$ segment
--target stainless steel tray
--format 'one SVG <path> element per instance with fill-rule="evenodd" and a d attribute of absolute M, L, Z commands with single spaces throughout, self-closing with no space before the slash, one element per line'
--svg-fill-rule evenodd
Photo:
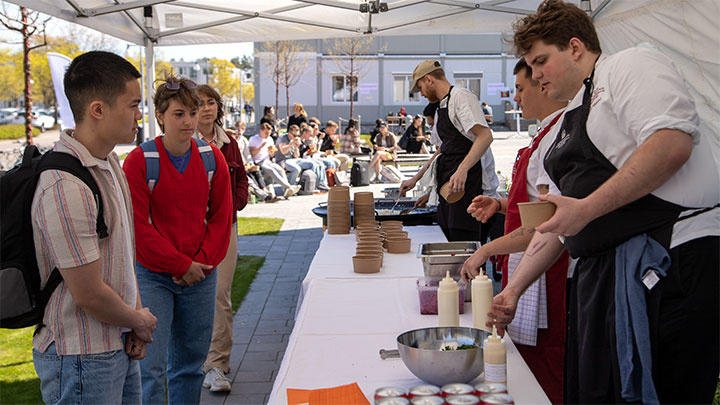
<path fill-rule="evenodd" d="M 480 248 L 480 243 L 475 241 L 461 242 L 425 243 L 419 245 L 417 257 L 421 258 L 425 277 L 444 277 L 448 271 L 451 277 L 458 281 L 460 278 L 460 272 L 464 263 L 474 252 Z M 468 283 L 465 296 L 465 302 L 470 301 L 471 297 L 470 290 L 470 284 Z"/>

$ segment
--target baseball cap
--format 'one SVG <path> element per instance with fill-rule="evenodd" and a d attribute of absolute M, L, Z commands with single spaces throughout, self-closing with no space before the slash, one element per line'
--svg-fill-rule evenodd
<path fill-rule="evenodd" d="M 422 78 L 428 74 L 434 71 L 442 69 L 441 64 L 436 60 L 425 60 L 416 66 L 413 72 L 413 81 L 414 85 L 410 92 L 413 93 L 420 91 L 417 82 Z"/>

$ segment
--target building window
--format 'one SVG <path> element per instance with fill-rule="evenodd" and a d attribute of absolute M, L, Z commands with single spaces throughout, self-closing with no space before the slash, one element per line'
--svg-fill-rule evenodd
<path fill-rule="evenodd" d="M 189 68 L 189 71 L 190 75 L 189 75 L 191 80 L 197 80 L 197 76 L 198 70 L 192 69 L 194 68 Z"/>
<path fill-rule="evenodd" d="M 412 75 L 408 73 L 406 74 L 393 74 L 393 100 L 395 104 L 400 104 L 410 102 L 416 102 L 420 101 L 420 92 L 410 93 L 410 90 L 413 86 Z"/>
<path fill-rule="evenodd" d="M 483 72 L 475 72 L 471 73 L 454 73 L 455 86 L 466 89 L 470 91 L 480 100 L 481 96 L 481 84 L 483 76 Z"/>
<path fill-rule="evenodd" d="M 333 83 L 333 87 L 332 100 L 335 102 L 350 102 L 350 90 L 351 80 L 354 82 L 353 87 L 353 101 L 356 102 L 358 101 L 358 82 L 357 77 L 346 76 L 342 75 L 343 76 L 333 76 L 332 79 Z"/>

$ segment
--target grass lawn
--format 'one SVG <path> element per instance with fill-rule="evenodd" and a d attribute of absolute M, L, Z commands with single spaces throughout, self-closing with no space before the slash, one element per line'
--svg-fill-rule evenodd
<path fill-rule="evenodd" d="M 238 236 L 249 235 L 277 235 L 285 219 L 272 218 L 250 217 L 242 217 L 238 219 Z"/>
<path fill-rule="evenodd" d="M 34 327 L 20 329 L 0 329 L 0 404 L 38 404 L 43 402 L 40 393 L 40 382 L 35 372 L 32 359 L 32 338 Z"/>
<path fill-rule="evenodd" d="M 250 286 L 258 271 L 264 263 L 266 257 L 256 256 L 238 256 L 238 260 L 233 280 L 231 292 L 232 312 L 236 313 Z"/>

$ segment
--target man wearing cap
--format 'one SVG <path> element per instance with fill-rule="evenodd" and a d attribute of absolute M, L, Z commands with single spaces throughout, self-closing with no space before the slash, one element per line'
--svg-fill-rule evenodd
<path fill-rule="evenodd" d="M 485 159 L 489 170 L 483 170 L 481 159 L 489 148 L 492 138 L 492 134 L 486 123 L 482 109 L 475 95 L 467 90 L 450 85 L 439 62 L 434 60 L 422 61 L 414 70 L 413 75 L 414 86 L 411 92 L 419 92 L 432 103 L 439 101 L 435 124 L 441 143 L 436 175 L 438 188 L 449 181 L 451 191 L 463 191 L 465 195 L 458 201 L 450 203 L 441 197 L 439 202 L 437 219 L 448 241 L 481 240 L 480 228 L 466 210 L 474 197 L 481 194 L 494 193 L 497 187 L 497 179 L 494 175 L 494 161 L 491 154 Z M 402 183 L 401 193 L 414 187 L 414 183 Z"/>

